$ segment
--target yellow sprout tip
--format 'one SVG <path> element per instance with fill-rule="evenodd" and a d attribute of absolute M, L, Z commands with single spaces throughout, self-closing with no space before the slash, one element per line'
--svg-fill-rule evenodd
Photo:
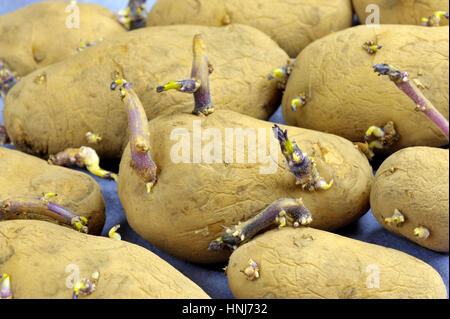
<path fill-rule="evenodd" d="M 155 182 L 148 182 L 150 183 L 146 183 L 146 191 L 148 195 L 151 191 L 153 187 L 154 183 Z"/>

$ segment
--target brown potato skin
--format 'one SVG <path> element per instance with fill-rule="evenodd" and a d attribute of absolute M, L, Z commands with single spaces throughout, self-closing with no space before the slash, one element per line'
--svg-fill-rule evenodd
<path fill-rule="evenodd" d="M 144 238 L 162 249 L 180 258 L 195 262 L 208 263 L 225 261 L 230 253 L 227 249 L 217 252 L 207 250 L 210 241 L 218 237 L 224 231 L 222 226 L 231 226 L 254 216 L 278 199 L 285 198 L 303 198 L 304 204 L 311 212 L 313 219 L 311 226 L 323 229 L 333 230 L 348 224 L 362 216 L 368 209 L 368 198 L 373 177 L 372 169 L 367 160 L 349 141 L 336 136 L 293 127 L 289 127 L 289 138 L 294 139 L 302 150 L 310 154 L 316 152 L 318 172 L 328 181 L 334 177 L 334 184 L 329 190 L 312 192 L 304 191 L 295 183 L 295 178 L 285 167 L 278 141 L 272 156 L 273 161 L 278 161 L 278 168 L 274 174 L 260 174 L 260 163 L 230 163 L 225 163 L 225 159 L 220 163 L 174 163 L 171 159 L 171 148 L 178 142 L 169 138 L 173 128 L 185 128 L 192 133 L 193 120 L 201 120 L 202 130 L 213 128 L 221 129 L 223 148 L 225 144 L 224 128 L 264 128 L 266 132 L 266 147 L 259 144 L 264 143 L 258 139 L 258 149 L 267 149 L 266 154 L 270 154 L 269 145 L 273 123 L 258 120 L 230 111 L 217 110 L 213 114 L 206 117 L 197 117 L 187 113 L 170 116 L 164 116 L 150 121 L 151 155 L 158 168 L 157 181 L 150 194 L 146 193 L 145 184 L 130 167 L 130 150 L 129 146 L 124 150 L 119 172 L 118 193 L 131 227 Z"/>
<path fill-rule="evenodd" d="M 401 235 L 422 246 L 440 252 L 449 252 L 449 150 L 429 147 L 411 147 L 399 151 L 393 154 L 382 163 L 377 172 L 370 196 L 370 202 L 373 214 L 380 224 L 391 232 Z M 405 222 L 397 226 L 385 224 L 384 219 L 393 215 L 394 209 L 398 209 L 405 217 Z M 430 232 L 430 236 L 426 239 L 420 239 L 414 235 L 414 228 L 424 225 Z"/>
<path fill-rule="evenodd" d="M 6 63 L 9 68 L 20 76 L 24 76 L 39 68 L 55 63 L 79 53 L 76 50 L 82 40 L 89 42 L 98 41 L 102 36 L 106 39 L 113 38 L 117 35 L 126 31 L 116 20 L 113 13 L 100 5 L 84 3 L 77 3 L 80 14 L 80 21 L 79 28 L 66 28 L 66 20 L 73 12 L 64 12 L 70 2 L 45 1 L 33 4 L 7 14 L 0 16 L 0 60 Z"/>
<path fill-rule="evenodd" d="M 193 282 L 156 255 L 142 247 L 126 242 L 103 237 L 84 234 L 60 226 L 40 221 L 20 220 L 0 222 L 0 272 L 10 275 L 13 295 L 14 299 L 72 299 L 72 290 L 66 286 L 66 282 L 73 273 L 73 269 L 66 272 L 67 266 L 71 264 L 79 267 L 80 280 L 89 276 L 95 271 L 99 271 L 100 275 L 96 290 L 89 295 L 78 297 L 83 299 L 209 299 L 208 295 Z"/>
<path fill-rule="evenodd" d="M 11 197 L 22 196 L 34 198 L 42 197 L 43 193 L 55 193 L 59 196 L 52 197 L 50 201 L 65 207 L 75 213 L 88 219 L 89 234 L 100 234 L 103 228 L 105 220 L 105 203 L 99 186 L 93 178 L 86 174 L 81 172 L 62 167 L 50 165 L 45 161 L 30 155 L 14 150 L 1 147 L 0 152 L 0 201 Z"/>
<path fill-rule="evenodd" d="M 365 131 L 372 125 L 382 127 L 392 119 L 401 139 L 385 153 L 391 153 L 401 148 L 412 146 L 442 146 L 448 143 L 446 137 L 434 123 L 420 112 L 416 112 L 414 102 L 386 77 L 379 77 L 373 70 L 372 65 L 379 63 L 388 63 L 408 73 L 412 81 L 418 79 L 425 88 L 422 92 L 448 120 L 449 114 L 449 31 L 448 27 L 427 28 L 416 26 L 392 25 L 382 25 L 378 28 L 370 28 L 366 26 L 359 26 L 338 32 L 313 43 L 298 56 L 294 69 L 289 79 L 282 103 L 283 114 L 287 124 L 336 134 L 355 142 L 364 140 Z M 307 104 L 293 112 L 290 107 L 291 100 L 303 91 L 307 96 Z M 375 41 L 384 47 L 374 55 L 370 55 L 362 47 L 363 43 L 370 40 Z"/>
<path fill-rule="evenodd" d="M 372 12 L 366 13 L 365 11 L 367 6 L 373 4 L 378 5 L 380 9 L 380 24 L 399 24 L 420 25 L 423 17 L 429 18 L 435 11 L 449 11 L 449 2 L 446 0 L 428 0 L 422 1 L 400 0 L 352 0 L 354 8 L 357 14 L 361 24 L 365 24 L 367 16 Z M 440 25 L 448 25 L 448 19 L 442 18 Z"/>
<path fill-rule="evenodd" d="M 228 280 L 231 291 L 236 298 L 258 299 L 263 298 L 296 299 L 398 299 L 447 298 L 446 288 L 440 275 L 431 266 L 416 258 L 396 250 L 360 241 L 317 229 L 302 227 L 295 229 L 290 227 L 279 230 L 273 230 L 260 235 L 248 243 L 241 246 L 231 255 L 227 269 Z M 254 281 L 249 281 L 241 271 L 247 267 L 250 258 L 260 266 L 260 278 Z M 369 288 L 376 270 L 373 265 L 379 269 L 379 288 Z"/>
<path fill-rule="evenodd" d="M 287 52 L 290 57 L 296 57 L 300 51 L 313 41 L 328 34 L 332 31 L 341 30 L 352 26 L 352 6 L 350 0 L 315 0 L 313 4 L 308 0 L 255 0 L 249 1 L 231 0 L 158 0 L 148 14 L 147 26 L 182 24 L 192 24 L 214 26 L 222 26 L 227 24 L 225 20 L 229 19 L 228 23 L 246 24 L 256 28 L 266 33 L 272 38 Z"/>
<path fill-rule="evenodd" d="M 275 68 L 286 63 L 288 56 L 274 41 L 260 31 L 245 25 L 233 25 L 223 28 L 196 26 L 175 26 L 144 28 L 116 37 L 113 42 L 106 40 L 72 58 L 39 70 L 22 79 L 8 94 L 5 101 L 4 116 L 5 126 L 15 146 L 22 150 L 41 155 L 58 153 L 68 147 L 79 147 L 86 144 L 85 132 L 91 131 L 103 137 L 101 143 L 89 146 L 95 149 L 101 157 L 119 158 L 127 141 L 127 113 L 118 93 L 110 90 L 109 86 L 113 79 L 112 74 L 116 71 L 130 83 L 141 100 L 149 119 L 165 114 L 174 114 L 182 111 L 191 112 L 194 108 L 192 95 L 179 92 L 156 93 L 156 87 L 171 81 L 189 78 L 192 64 L 192 41 L 195 34 L 201 33 L 207 49 L 207 54 L 214 68 L 210 78 L 212 99 L 216 105 L 266 120 L 278 107 L 281 97 L 275 82 L 267 80 L 267 75 Z M 33 81 L 42 72 L 46 72 L 46 82 L 40 84 Z"/>

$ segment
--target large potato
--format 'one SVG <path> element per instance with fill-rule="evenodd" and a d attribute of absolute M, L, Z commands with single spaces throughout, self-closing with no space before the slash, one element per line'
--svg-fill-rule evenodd
<path fill-rule="evenodd" d="M 320 230 L 309 228 L 286 228 L 279 231 L 275 230 L 263 234 L 234 251 L 230 258 L 227 270 L 229 285 L 233 295 L 237 298 L 345 299 L 399 299 L 446 298 L 448 293 L 441 277 L 431 266 L 416 258 L 396 250 L 363 242 Z M 249 258 L 259 265 L 259 279 L 249 281 L 243 272 L 249 264 Z"/>
<path fill-rule="evenodd" d="M 51 198 L 51 201 L 64 207 L 79 215 L 88 218 L 89 233 L 95 234 L 99 234 L 102 230 L 105 220 L 105 206 L 100 187 L 93 178 L 84 173 L 66 168 L 50 165 L 45 161 L 35 157 L 13 150 L 1 147 L 0 152 L 0 201 L 15 197 L 22 196 L 33 198 L 39 198 L 43 196 L 43 193 L 55 193 L 59 196 Z"/>
<path fill-rule="evenodd" d="M 315 40 L 328 34 L 333 31 L 344 29 L 352 25 L 352 7 L 349 0 L 279 0 L 275 1 L 267 0 L 255 0 L 249 1 L 231 0 L 158 0 L 152 8 L 148 16 L 147 26 L 178 24 L 194 24 L 214 26 L 221 26 L 233 23 L 240 23 L 252 26 L 264 32 L 273 38 L 291 57 L 295 57 L 302 49 Z"/>
<path fill-rule="evenodd" d="M 215 70 L 210 77 L 213 102 L 222 107 L 263 119 L 267 119 L 277 107 L 281 95 L 275 83 L 267 80 L 267 75 L 275 68 L 286 63 L 288 56 L 268 36 L 253 28 L 241 25 L 234 25 L 223 28 L 194 26 L 176 26 L 144 28 L 117 37 L 110 41 L 106 40 L 73 58 L 37 71 L 24 78 L 9 92 L 5 101 L 4 120 L 7 131 L 17 148 L 42 155 L 59 152 L 68 147 L 77 147 L 86 144 L 85 134 L 89 131 L 98 134 L 103 138 L 100 144 L 91 146 L 103 157 L 119 158 L 127 135 L 127 118 L 126 109 L 109 86 L 116 72 L 130 82 L 143 103 L 147 116 L 151 119 L 163 114 L 173 114 L 182 111 L 192 111 L 192 96 L 188 94 L 157 94 L 156 87 L 169 81 L 189 78 L 192 61 L 192 40 L 195 34 L 201 33 L 207 49 L 207 54 Z M 44 82 L 35 81 L 36 77 L 45 73 L 46 77 Z"/>
<path fill-rule="evenodd" d="M 78 28 L 73 17 L 78 12 L 69 6 L 70 2 L 54 2 L 46 1 L 33 4 L 7 14 L 0 16 L 0 58 L 11 70 L 17 72 L 18 76 L 23 76 L 37 69 L 60 61 L 68 57 L 78 54 L 77 49 L 80 45 L 80 41 L 93 42 L 103 37 L 106 39 L 114 37 L 118 34 L 126 32 L 124 28 L 118 23 L 112 12 L 105 8 L 96 4 L 78 3 L 77 7 L 79 11 L 79 21 Z"/>
<path fill-rule="evenodd" d="M 366 8 L 370 5 L 377 5 L 379 8 L 379 16 L 381 24 L 401 24 L 420 25 L 423 17 L 427 18 L 432 15 L 435 11 L 449 11 L 449 2 L 446 0 L 426 0 L 422 1 L 400 0 L 353 0 L 353 5 L 361 24 L 365 24 L 368 16 L 374 14 L 373 7 L 369 7 L 366 12 Z M 444 18 L 441 21 L 441 25 L 448 25 L 448 20 Z"/>
<path fill-rule="evenodd" d="M 370 197 L 370 201 L 373 214 L 382 226 L 393 232 L 404 236 L 420 245 L 436 251 L 449 252 L 449 150 L 425 147 L 412 147 L 398 151 L 385 160 L 378 169 Z M 403 215 L 404 223 L 389 222 L 396 209 Z M 430 236 L 421 238 L 415 235 L 415 228 L 426 227 Z"/>
<path fill-rule="evenodd" d="M 312 192 L 302 191 L 294 176 L 286 169 L 278 142 L 273 136 L 271 128 L 273 124 L 229 111 L 217 111 L 210 116 L 200 118 L 186 113 L 170 116 L 162 116 L 149 122 L 151 154 L 158 168 L 157 181 L 150 194 L 146 193 L 145 184 L 130 166 L 131 155 L 129 145 L 124 151 L 120 166 L 118 192 L 131 227 L 144 238 L 164 250 L 180 258 L 197 262 L 214 262 L 227 260 L 228 251 L 207 251 L 209 243 L 223 233 L 223 226 L 231 226 L 254 216 L 278 199 L 302 197 L 305 205 L 311 212 L 313 220 L 311 226 L 329 230 L 333 230 L 348 224 L 362 216 L 368 209 L 368 198 L 373 177 L 372 169 L 367 160 L 350 142 L 340 137 L 304 129 L 289 127 L 289 138 L 295 140 L 301 149 L 309 154 L 316 153 L 318 172 L 327 181 L 334 177 L 334 183 L 330 189 Z M 189 140 L 185 140 L 188 152 L 194 156 L 204 155 L 196 163 L 179 161 L 176 154 L 183 154 L 177 148 L 183 143 L 179 135 L 184 131 Z M 237 140 L 230 131 L 239 129 L 252 131 L 257 137 L 254 143 L 243 137 L 243 148 L 231 145 L 230 141 Z M 215 135 L 214 142 L 218 144 L 217 162 L 207 163 L 206 155 L 213 142 L 211 134 Z M 199 133 L 199 126 L 204 133 L 203 150 L 193 149 L 192 144 Z M 259 151 L 268 155 L 267 163 L 263 163 Z M 240 164 L 237 159 L 239 154 L 245 155 Z M 253 161 L 249 155 L 255 155 Z"/>
<path fill-rule="evenodd" d="M 80 280 L 90 276 L 93 272 L 98 271 L 100 275 L 95 291 L 88 295 L 78 298 L 109 299 L 119 299 L 123 298 L 132 299 L 144 298 L 173 299 L 200 299 L 209 298 L 205 292 L 189 279 L 156 255 L 142 247 L 127 242 L 78 233 L 73 230 L 40 221 L 10 221 L 0 222 L 0 272 L 10 275 L 13 297 L 19 299 L 72 299 L 72 290 L 70 286 L 78 274 Z"/>
<path fill-rule="evenodd" d="M 360 26 L 348 29 L 318 40 L 309 46 L 298 56 L 283 98 L 283 115 L 288 125 L 293 125 L 340 135 L 352 141 L 362 141 L 366 130 L 373 125 L 381 127 L 392 120 L 401 139 L 389 151 L 409 146 L 441 146 L 448 143 L 445 136 L 436 125 L 423 114 L 415 111 L 416 105 L 386 77 L 380 77 L 374 72 L 372 65 L 380 63 L 388 63 L 408 73 L 411 81 L 416 82 L 422 92 L 447 119 L 449 115 L 449 27 L 428 28 L 416 26 L 392 25 L 382 25 L 378 28 L 371 28 Z M 291 110 L 291 101 L 302 92 L 306 93 L 307 103 L 295 111 Z M 374 55 L 370 54 L 361 47 L 367 41 L 374 41 L 383 47 Z"/>

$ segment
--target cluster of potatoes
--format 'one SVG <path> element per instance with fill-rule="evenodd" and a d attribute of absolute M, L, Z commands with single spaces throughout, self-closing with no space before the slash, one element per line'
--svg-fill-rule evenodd
<path fill-rule="evenodd" d="M 146 240 L 180 259 L 204 264 L 225 262 L 230 289 L 236 298 L 447 298 L 443 280 L 431 266 L 402 252 L 337 235 L 332 232 L 359 219 L 370 209 L 382 227 L 436 252 L 449 252 L 449 163 L 448 138 L 449 96 L 449 34 L 447 1 L 357 0 L 159 0 L 145 17 L 142 0 L 130 0 L 128 9 L 116 14 L 98 5 L 72 2 L 40 2 L 0 17 L 0 88 L 4 98 L 2 141 L 11 140 L 17 151 L 0 147 L 0 297 L 29 298 L 210 298 L 197 285 L 150 251 L 120 240 L 112 229 L 110 238 L 100 237 L 105 221 L 105 204 L 98 183 L 85 173 L 58 166 L 86 166 L 92 173 L 117 180 L 119 197 L 131 227 Z M 265 164 L 277 163 L 273 174 L 261 174 L 261 163 L 232 160 L 238 156 L 236 149 L 231 149 L 231 161 L 173 161 L 174 130 L 194 136 L 198 124 L 203 131 L 220 132 L 213 140 L 226 145 L 227 130 L 255 130 L 264 133 L 252 146 L 249 138 L 243 142 L 245 158 L 250 159 L 258 151 L 269 155 Z M 422 112 L 415 111 L 416 104 L 393 83 L 373 72 L 372 65 L 386 63 L 408 72 L 409 79 L 447 121 L 447 135 Z M 317 187 L 300 187 L 295 169 L 288 157 L 301 154 L 308 161 L 308 176 Z M 197 91 L 207 94 L 213 104 L 206 113 L 193 114 L 194 100 L 190 94 L 161 92 L 170 87 L 195 92 L 195 107 L 199 101 Z M 267 121 L 281 103 L 285 123 L 278 128 L 288 135 L 279 138 L 282 151 L 273 149 L 273 124 Z M 73 292 L 66 287 L 66 264 L 77 264 L 87 278 L 75 284 Z M 209 61 L 200 82 L 195 76 L 184 82 L 168 82 L 185 78 L 205 53 Z M 99 159 L 120 159 L 118 176 L 99 168 Z M 147 155 L 153 170 L 150 184 L 136 171 Z M 68 6 L 80 11 L 79 27 L 67 27 Z M 367 269 L 375 265 L 381 276 L 378 286 L 368 283 Z M 381 25 L 370 25 L 370 6 L 377 5 Z M 193 52 L 193 40 L 200 35 L 203 55 Z M 386 157 L 374 175 L 371 158 Z M 352 27 L 355 11 L 362 25 Z M 222 242 L 227 235 L 237 243 L 226 245 Z M 194 88 L 181 87 L 180 83 L 199 85 Z M 212 138 L 201 141 L 203 147 L 210 145 Z M 213 241 L 222 249 L 210 249 Z M 120 94 L 111 90 L 121 85 Z M 136 160 L 140 151 L 142 162 Z"/>

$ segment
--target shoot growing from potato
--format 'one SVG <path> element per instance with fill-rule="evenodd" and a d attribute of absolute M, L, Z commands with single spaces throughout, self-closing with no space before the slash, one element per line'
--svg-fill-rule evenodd
<path fill-rule="evenodd" d="M 421 23 L 423 26 L 430 27 L 439 27 L 441 19 L 444 18 L 449 19 L 449 13 L 444 11 L 435 11 L 430 17 L 426 18 L 425 17 L 421 19 Z"/>
<path fill-rule="evenodd" d="M 113 226 L 110 230 L 108 234 L 109 237 L 116 240 L 121 240 L 121 237 L 119 233 L 117 233 L 117 231 L 120 227 L 120 224 Z"/>
<path fill-rule="evenodd" d="M 405 218 L 403 214 L 397 209 L 395 209 L 393 215 L 384 219 L 385 223 L 392 226 L 396 226 L 404 222 L 405 220 Z"/>
<path fill-rule="evenodd" d="M 250 258 L 248 262 L 248 266 L 243 270 L 241 270 L 246 276 L 247 279 L 253 281 L 259 278 L 260 276 L 259 271 L 260 273 L 260 269 L 259 265 Z"/>
<path fill-rule="evenodd" d="M 93 46 L 103 41 L 104 39 L 103 37 L 93 42 L 86 42 L 82 40 L 80 42 L 79 47 L 78 47 L 75 49 L 79 52 L 81 52 L 85 50 L 85 48 Z"/>
<path fill-rule="evenodd" d="M 334 180 L 332 179 L 327 183 L 324 178 L 320 177 L 315 162 L 314 156 L 310 157 L 306 153 L 302 152 L 295 142 L 288 139 L 287 130 L 283 131 L 276 123 L 273 128 L 274 135 L 279 141 L 281 149 L 286 161 L 289 171 L 296 177 L 297 183 L 304 190 L 312 191 L 329 189 L 332 185 Z"/>
<path fill-rule="evenodd" d="M 285 90 L 289 77 L 292 72 L 295 63 L 295 59 L 291 60 L 288 60 L 286 65 L 282 67 L 274 69 L 268 76 L 269 81 L 270 80 L 274 79 L 277 83 L 277 87 L 281 90 Z"/>
<path fill-rule="evenodd" d="M 367 156 L 369 160 L 372 160 L 375 155 L 374 150 L 387 150 L 399 140 L 400 136 L 395 129 L 394 121 L 390 121 L 381 128 L 377 126 L 370 126 L 366 131 L 364 137 L 365 143 L 357 142 L 355 143 L 362 152 Z"/>
<path fill-rule="evenodd" d="M 116 14 L 117 19 L 120 24 L 125 27 L 126 30 L 134 30 L 140 28 L 146 27 L 146 6 L 145 4 L 146 0 L 129 0 L 127 8 L 123 10 L 119 10 Z"/>
<path fill-rule="evenodd" d="M 426 239 L 430 236 L 430 232 L 426 227 L 422 226 L 419 226 L 414 229 L 414 235 L 420 239 Z"/>
<path fill-rule="evenodd" d="M 17 75 L 9 69 L 6 66 L 1 60 L 0 62 L 0 97 L 5 98 L 5 97 L 8 92 L 18 81 Z"/>
<path fill-rule="evenodd" d="M 11 287 L 10 278 L 8 274 L 4 273 L 0 275 L 0 299 L 13 299 L 13 296 Z"/>
<path fill-rule="evenodd" d="M 145 111 L 139 98 L 132 88 L 130 83 L 123 79 L 116 79 L 110 86 L 111 90 L 115 90 L 119 86 L 120 98 L 127 108 L 130 133 L 131 166 L 138 176 L 145 182 L 147 193 L 150 193 L 151 189 L 156 182 L 157 167 L 150 155 L 150 141 L 148 120 Z"/>
<path fill-rule="evenodd" d="M 95 150 L 89 147 L 83 146 L 79 148 L 69 148 L 65 150 L 54 155 L 50 155 L 48 162 L 51 164 L 56 165 L 70 167 L 76 166 L 81 168 L 85 167 L 88 171 L 97 176 L 107 179 L 112 179 L 117 181 L 118 177 L 117 174 L 110 172 L 100 168 L 99 164 L 100 160 Z"/>
<path fill-rule="evenodd" d="M 287 225 L 287 218 L 291 218 L 293 220 L 292 225 L 296 227 L 308 225 L 312 222 L 312 215 L 304 205 L 302 199 L 281 199 L 274 202 L 261 212 L 252 218 L 229 228 L 225 226 L 225 233 L 221 236 L 212 241 L 209 245 L 208 250 L 216 251 L 221 249 L 226 246 L 232 249 L 236 249 L 242 243 L 251 239 L 258 233 L 276 224 L 279 230 Z"/>
<path fill-rule="evenodd" d="M 382 46 L 377 44 L 373 41 L 366 41 L 362 46 L 364 50 L 365 50 L 370 54 L 372 55 L 377 53 L 382 47 Z"/>
<path fill-rule="evenodd" d="M 88 233 L 88 222 L 86 218 L 78 215 L 66 208 L 57 204 L 50 202 L 49 199 L 58 195 L 52 193 L 48 193 L 39 198 L 15 197 L 1 201 L 0 204 L 0 220 L 23 219 L 41 219 L 54 221 L 63 224 L 68 225 L 80 232 Z"/>
<path fill-rule="evenodd" d="M 209 76 L 212 73 L 213 69 L 205 52 L 206 48 L 200 34 L 194 35 L 193 46 L 193 61 L 190 79 L 176 81 L 172 81 L 162 86 L 158 86 L 156 90 L 159 93 L 169 90 L 176 90 L 185 93 L 192 93 L 194 96 L 195 106 L 193 114 L 206 116 L 214 112 L 214 106 L 212 100 L 210 91 Z"/>
<path fill-rule="evenodd" d="M 408 73 L 400 71 L 398 68 L 387 64 L 373 64 L 374 71 L 378 73 L 378 75 L 385 75 L 389 76 L 389 79 L 414 102 L 416 106 L 415 110 L 422 112 L 431 120 L 436 124 L 445 135 L 448 141 L 449 137 L 449 125 L 448 121 L 433 105 L 422 93 L 413 82 L 412 83 L 409 79 Z"/>
<path fill-rule="evenodd" d="M 74 286 L 73 290 L 72 299 L 78 299 L 80 295 L 85 296 L 90 294 L 95 291 L 96 287 L 97 286 L 100 274 L 99 271 L 95 271 L 91 276 L 90 278 L 85 278 L 77 282 Z"/>
<path fill-rule="evenodd" d="M 2 146 L 8 143 L 9 143 L 10 140 L 8 134 L 7 136 L 6 128 L 2 125 L 0 125 L 0 146 Z"/>
<path fill-rule="evenodd" d="M 306 105 L 307 102 L 306 95 L 305 93 L 301 93 L 300 95 L 291 100 L 291 107 L 292 111 L 296 112 L 297 108 Z"/>
<path fill-rule="evenodd" d="M 87 132 L 85 135 L 86 138 L 88 143 L 93 144 L 98 144 L 102 139 L 100 135 L 91 132 Z"/>

